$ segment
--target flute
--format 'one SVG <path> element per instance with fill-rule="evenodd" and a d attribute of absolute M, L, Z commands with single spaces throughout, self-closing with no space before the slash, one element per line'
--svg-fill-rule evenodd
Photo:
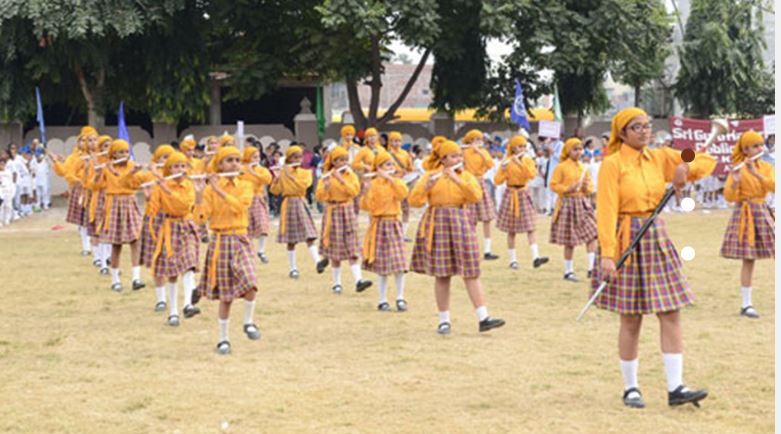
<path fill-rule="evenodd" d="M 184 173 L 179 173 L 177 174 L 176 174 L 164 177 L 163 180 L 170 180 L 178 178 L 184 175 L 182 174 Z M 143 183 L 140 186 L 143 188 L 149 187 L 153 185 L 158 181 L 155 180 Z"/>
<path fill-rule="evenodd" d="M 746 163 L 748 161 L 755 161 L 764 155 L 764 151 L 761 151 L 760 153 L 750 158 L 746 161 L 740 163 L 730 170 L 733 171 L 737 171 L 741 169 Z"/>
<path fill-rule="evenodd" d="M 346 165 L 344 166 L 343 166 L 338 169 L 332 170 L 328 172 L 321 177 L 321 179 L 325 179 L 333 175 L 335 171 L 338 172 L 343 172 L 348 170 L 351 168 L 350 167 Z"/>
<path fill-rule="evenodd" d="M 112 165 L 117 164 L 119 164 L 128 161 L 128 159 L 126 156 L 125 158 L 115 159 L 117 160 L 112 160 L 111 163 Z M 104 164 L 99 164 L 95 166 L 95 169 L 101 169 L 105 167 L 109 163 L 102 163 Z"/>
<path fill-rule="evenodd" d="M 378 176 L 379 172 L 380 171 L 376 172 L 370 172 L 363 174 L 363 177 L 371 178 L 372 177 Z M 385 173 L 387 175 L 392 175 L 397 171 L 394 169 L 383 173 Z"/>
<path fill-rule="evenodd" d="M 442 176 L 444 172 L 444 168 L 443 170 L 433 174 L 430 178 L 435 180 Z M 459 163 L 451 167 L 451 170 L 456 170 L 462 168 L 463 168 L 463 163 Z"/>
<path fill-rule="evenodd" d="M 515 154 L 511 157 L 507 158 L 501 162 L 502 167 L 503 166 L 507 166 L 512 160 L 514 160 L 520 164 L 522 164 L 523 156 L 525 155 L 521 154 Z M 520 160 L 519 158 L 520 155 Z"/>
<path fill-rule="evenodd" d="M 218 177 L 232 177 L 239 176 L 243 173 L 238 171 L 236 172 L 225 172 L 217 174 Z M 189 178 L 192 179 L 198 180 L 203 179 L 205 179 L 209 176 L 206 174 L 196 174 L 194 175 L 188 175 Z"/>
<path fill-rule="evenodd" d="M 298 167 L 302 164 L 299 162 L 296 163 L 286 164 L 283 166 L 275 166 L 270 168 L 270 170 L 276 171 L 280 170 L 284 167 Z"/>

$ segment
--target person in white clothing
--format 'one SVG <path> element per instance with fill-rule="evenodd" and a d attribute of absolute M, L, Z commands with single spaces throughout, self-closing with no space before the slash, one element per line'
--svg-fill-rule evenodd
<path fill-rule="evenodd" d="M 30 163 L 32 160 L 32 155 L 29 146 L 23 146 L 20 151 L 22 158 L 22 164 L 17 163 L 17 172 L 19 175 L 17 178 L 17 194 L 20 199 L 20 216 L 26 216 L 32 214 L 33 191 L 34 189 L 32 175 L 30 171 Z"/>
<path fill-rule="evenodd" d="M 36 207 L 43 210 L 47 210 L 50 206 L 50 175 L 51 171 L 49 165 L 49 161 L 45 158 L 46 156 L 43 148 L 38 148 L 36 151 L 36 156 L 33 163 L 34 167 L 34 174 L 36 195 L 37 197 Z"/>
<path fill-rule="evenodd" d="M 3 155 L 0 158 L 0 226 L 8 225 L 11 221 L 13 216 L 13 200 L 16 188 L 14 180 L 14 175 L 8 165 L 9 159 Z"/>

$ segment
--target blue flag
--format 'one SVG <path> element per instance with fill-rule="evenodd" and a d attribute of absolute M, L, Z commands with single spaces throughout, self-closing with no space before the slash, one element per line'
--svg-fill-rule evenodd
<path fill-rule="evenodd" d="M 511 120 L 519 125 L 528 131 L 531 130 L 527 116 L 527 112 L 524 101 L 523 97 L 522 88 L 520 82 L 516 78 L 516 89 L 514 103 L 513 101 L 511 112 Z"/>
<path fill-rule="evenodd" d="M 42 104 L 39 90 L 37 86 L 35 87 L 36 99 L 37 111 L 36 116 L 36 120 L 38 123 L 40 135 L 40 139 L 43 146 L 46 147 L 46 137 L 44 119 Z"/>
<path fill-rule="evenodd" d="M 129 157 L 131 160 L 135 160 L 133 149 L 133 145 L 130 139 L 129 133 L 126 126 L 125 119 L 123 101 L 120 101 L 119 109 L 118 114 L 118 131 L 117 138 L 127 141 L 129 145 Z"/>

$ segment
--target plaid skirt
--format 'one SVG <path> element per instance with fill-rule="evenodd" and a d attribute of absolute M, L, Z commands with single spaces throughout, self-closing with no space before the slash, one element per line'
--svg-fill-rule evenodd
<path fill-rule="evenodd" d="M 552 219 L 550 237 L 550 243 L 567 246 L 575 246 L 591 242 L 597 239 L 597 229 L 594 211 L 589 198 L 585 196 L 569 197 L 559 198 L 562 202 L 556 220 Z"/>
<path fill-rule="evenodd" d="M 106 198 L 106 205 L 112 200 L 110 219 L 108 227 L 103 227 L 100 235 L 102 243 L 119 244 L 128 244 L 137 241 L 139 237 L 141 227 L 142 217 L 137 204 L 135 196 L 131 195 L 114 195 L 112 199 Z"/>
<path fill-rule="evenodd" d="M 277 236 L 277 243 L 289 243 L 294 244 L 316 239 L 317 237 L 317 230 L 313 221 L 310 211 L 303 198 L 293 197 L 287 197 L 286 225 L 285 233 L 282 233 L 282 228 L 280 222 L 280 230 Z"/>
<path fill-rule="evenodd" d="M 248 237 L 243 235 L 213 234 L 207 250 L 203 270 L 197 289 L 200 295 L 209 299 L 230 302 L 237 298 L 241 298 L 250 291 L 257 288 L 257 280 L 254 265 L 252 260 L 254 255 L 252 246 Z M 210 270 L 218 240 L 219 242 L 219 254 L 216 260 L 216 277 L 214 287 L 210 283 Z"/>
<path fill-rule="evenodd" d="M 156 235 L 159 231 L 162 221 L 162 214 L 159 213 L 152 217 L 145 214 L 143 216 L 139 239 L 140 239 L 140 265 L 148 268 L 152 268 L 152 258 L 156 245 Z M 149 230 L 149 226 L 150 218 L 152 221 L 152 231 Z M 153 240 L 153 231 L 155 235 Z"/>
<path fill-rule="evenodd" d="M 358 225 L 356 213 L 354 213 L 352 201 L 343 204 L 327 204 L 326 213 L 331 212 L 328 245 L 329 246 L 325 246 L 326 214 L 324 214 L 323 221 L 321 228 L 319 249 L 320 255 L 331 260 L 339 261 L 346 260 L 355 260 L 359 258 L 361 253 L 358 237 Z"/>
<path fill-rule="evenodd" d="M 468 205 L 469 213 L 469 220 L 471 224 L 475 225 L 479 222 L 487 222 L 496 219 L 496 210 L 494 201 L 489 189 L 487 188 L 485 178 L 479 181 L 482 192 L 481 201 Z"/>
<path fill-rule="evenodd" d="M 500 207 L 497 224 L 497 228 L 503 232 L 516 234 L 521 233 L 530 232 L 535 230 L 535 220 L 536 214 L 531 195 L 528 189 L 511 188 L 507 187 L 504 192 Z M 511 200 L 513 195 L 516 195 L 520 212 L 517 218 L 513 213 Z"/>
<path fill-rule="evenodd" d="M 415 240 L 410 269 L 417 273 L 440 277 L 459 275 L 465 278 L 476 278 L 480 276 L 480 255 L 475 228 L 469 221 L 468 209 L 457 207 L 433 207 L 429 206 L 421 218 Z M 428 249 L 430 241 L 432 249 Z M 429 240 L 429 233 L 433 239 Z"/>
<path fill-rule="evenodd" d="M 754 223 L 754 246 L 750 245 L 748 241 L 748 233 L 744 233 L 743 240 L 739 235 L 742 201 L 736 205 L 726 230 L 720 252 L 721 256 L 732 259 L 757 259 L 774 258 L 775 248 L 774 250 L 775 236 L 774 232 L 775 222 L 774 216 L 766 203 L 755 203 L 749 202 L 750 210 Z"/>
<path fill-rule="evenodd" d="M 82 193 L 84 190 L 80 184 L 76 184 L 70 191 L 67 214 L 66 215 L 66 222 L 80 226 L 82 226 L 85 220 L 85 218 L 88 219 L 87 210 L 83 205 L 86 198 L 82 199 Z"/>
<path fill-rule="evenodd" d="M 248 232 L 247 236 L 251 238 L 258 238 L 262 235 L 268 235 L 269 231 L 269 214 L 267 205 L 261 196 L 254 196 L 253 200 L 249 209 L 249 216 Z"/>
<path fill-rule="evenodd" d="M 87 224 L 87 228 L 88 234 L 92 237 L 99 237 L 100 235 L 98 228 L 99 224 L 103 222 L 104 217 L 105 195 L 105 190 L 100 190 L 96 198 L 91 199 L 97 201 L 96 206 L 95 219 Z M 89 218 L 89 206 L 86 213 Z"/>
<path fill-rule="evenodd" d="M 687 281 L 681 270 L 682 265 L 677 252 L 667 233 L 665 221 L 658 216 L 631 255 L 631 262 L 623 266 L 617 273 L 617 278 L 609 284 L 595 301 L 597 307 L 622 314 L 629 315 L 650 314 L 677 310 L 686 305 L 693 303 L 694 297 Z M 599 266 L 600 256 L 597 252 L 590 297 L 601 283 L 602 279 Z M 638 232 L 645 219 L 632 218 L 631 227 L 632 238 Z"/>
<path fill-rule="evenodd" d="M 398 219 L 382 218 L 378 222 L 375 246 L 375 260 L 370 264 L 364 259 L 362 263 L 362 269 L 381 275 L 387 275 L 407 271 L 406 259 L 404 249 L 404 236 L 402 232 L 402 224 Z M 366 237 L 370 236 L 367 232 Z"/>
<path fill-rule="evenodd" d="M 180 275 L 189 270 L 198 270 L 198 244 L 200 240 L 197 225 L 191 220 L 181 220 L 175 220 L 170 222 L 171 234 L 171 246 L 172 254 L 169 258 L 165 242 L 162 241 L 161 252 L 154 262 L 154 273 L 155 277 L 175 277 Z M 162 234 L 159 230 L 157 236 L 158 242 L 160 242 Z M 161 229 L 164 223 L 160 223 Z"/>

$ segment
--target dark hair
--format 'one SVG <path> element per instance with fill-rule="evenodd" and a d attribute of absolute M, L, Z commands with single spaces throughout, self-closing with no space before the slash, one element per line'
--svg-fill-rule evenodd
<path fill-rule="evenodd" d="M 416 144 L 411 147 L 411 150 L 416 156 L 421 154 L 422 150 L 420 146 L 421 145 Z"/>

